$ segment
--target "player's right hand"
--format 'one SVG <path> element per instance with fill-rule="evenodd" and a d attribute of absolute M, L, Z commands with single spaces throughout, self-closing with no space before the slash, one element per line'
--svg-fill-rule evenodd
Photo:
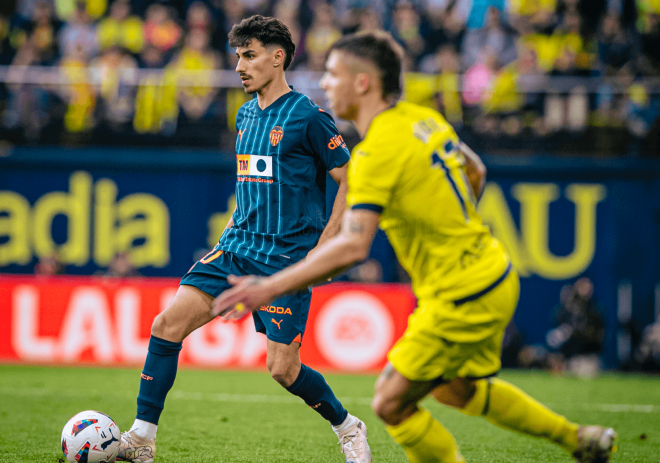
<path fill-rule="evenodd" d="M 271 296 L 266 285 L 262 285 L 264 278 L 255 276 L 238 276 L 230 275 L 227 280 L 235 287 L 225 291 L 214 300 L 211 310 L 211 317 L 221 316 L 227 320 L 238 320 L 244 317 L 270 301 Z"/>

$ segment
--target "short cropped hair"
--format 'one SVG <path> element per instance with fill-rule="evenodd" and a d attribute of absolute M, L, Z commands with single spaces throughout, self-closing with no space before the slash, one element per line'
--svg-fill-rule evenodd
<path fill-rule="evenodd" d="M 229 45 L 235 48 L 248 46 L 253 39 L 260 41 L 265 48 L 271 45 L 280 45 L 285 51 L 284 70 L 288 68 L 293 59 L 295 51 L 295 46 L 290 32 L 286 25 L 276 18 L 255 15 L 248 18 L 244 19 L 239 23 L 234 25 L 228 35 Z"/>
<path fill-rule="evenodd" d="M 345 36 L 333 43 L 327 54 L 335 50 L 349 53 L 359 59 L 368 61 L 375 65 L 380 72 L 383 99 L 387 100 L 398 99 L 402 91 L 401 73 L 402 69 L 403 49 L 393 38 L 389 33 L 382 31 L 367 31 Z"/>

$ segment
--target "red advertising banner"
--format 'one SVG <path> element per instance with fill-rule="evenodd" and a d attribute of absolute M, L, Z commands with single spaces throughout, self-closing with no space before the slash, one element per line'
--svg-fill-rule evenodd
<path fill-rule="evenodd" d="M 81 363 L 115 365 L 142 365 L 146 354 L 151 324 L 155 316 L 166 308 L 176 292 L 179 279 L 118 279 L 98 277 L 23 277 L 2 275 L 0 281 L 0 361 L 26 363 Z M 314 368 L 350 371 L 377 371 L 385 364 L 387 351 L 402 334 L 416 302 L 409 286 L 384 284 L 376 285 L 337 283 L 314 288 L 310 314 L 301 352 L 303 362 Z M 239 322 L 227 322 L 217 319 L 192 333 L 185 341 L 180 358 L 180 365 L 215 368 L 228 367 L 265 367 L 266 337 L 255 332 L 251 316 Z"/>

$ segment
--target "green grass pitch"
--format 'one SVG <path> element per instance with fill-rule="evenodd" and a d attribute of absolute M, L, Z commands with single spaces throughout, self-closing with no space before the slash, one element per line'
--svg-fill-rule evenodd
<path fill-rule="evenodd" d="M 344 461 L 335 437 L 328 424 L 300 401 L 278 386 L 266 372 L 180 370 L 160 422 L 156 463 L 229 462 L 307 463 Z M 0 462 L 58 463 L 63 461 L 59 441 L 62 426 L 75 413 L 88 409 L 100 410 L 112 416 L 123 431 L 132 425 L 139 382 L 139 370 L 0 365 Z M 613 462 L 660 462 L 660 377 L 617 374 L 606 374 L 594 380 L 582 380 L 554 377 L 542 372 L 505 371 L 501 375 L 568 418 L 583 423 L 596 423 L 614 427 L 620 435 L 619 450 L 613 458 Z M 496 428 L 481 418 L 471 418 L 427 400 L 424 404 L 455 436 L 468 463 L 529 462 L 571 462 L 569 455 L 553 444 Z M 376 376 L 325 374 L 326 378 L 348 410 L 367 424 L 374 462 L 407 462 L 403 452 L 388 436 L 383 425 L 373 416 L 369 405 Z"/>

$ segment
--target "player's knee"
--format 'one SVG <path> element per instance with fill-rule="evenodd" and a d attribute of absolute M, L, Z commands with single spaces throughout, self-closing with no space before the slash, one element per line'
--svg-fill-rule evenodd
<path fill-rule="evenodd" d="M 272 378 L 279 384 L 284 387 L 288 387 L 295 381 L 297 377 L 297 373 L 292 366 L 279 362 L 267 365 Z"/>
<path fill-rule="evenodd" d="M 456 402 L 455 406 L 460 409 L 464 409 L 470 401 L 474 394 L 476 389 L 474 380 L 470 380 L 462 378 L 456 378 L 461 381 L 456 381 L 451 383 L 454 395 Z"/>
<path fill-rule="evenodd" d="M 484 414 L 486 406 L 488 402 L 489 386 L 488 387 L 489 381 L 485 379 L 474 381 L 470 381 L 470 393 L 466 396 L 463 404 L 459 408 L 462 413 L 471 416 L 479 416 Z"/>
<path fill-rule="evenodd" d="M 185 336 L 185 332 L 181 327 L 171 323 L 170 317 L 165 313 L 160 313 L 154 320 L 152 326 L 151 333 L 153 336 L 175 342 L 181 342 Z"/>
<path fill-rule="evenodd" d="M 389 425 L 396 425 L 403 421 L 406 417 L 405 414 L 406 406 L 398 399 L 385 397 L 377 393 L 374 397 L 371 406 L 373 413 L 385 423 Z"/>
<path fill-rule="evenodd" d="M 474 394 L 475 388 L 474 381 L 464 378 L 456 378 L 447 383 L 443 384 L 435 388 L 430 394 L 439 402 L 446 405 L 460 409 L 463 409 L 469 402 Z"/>

